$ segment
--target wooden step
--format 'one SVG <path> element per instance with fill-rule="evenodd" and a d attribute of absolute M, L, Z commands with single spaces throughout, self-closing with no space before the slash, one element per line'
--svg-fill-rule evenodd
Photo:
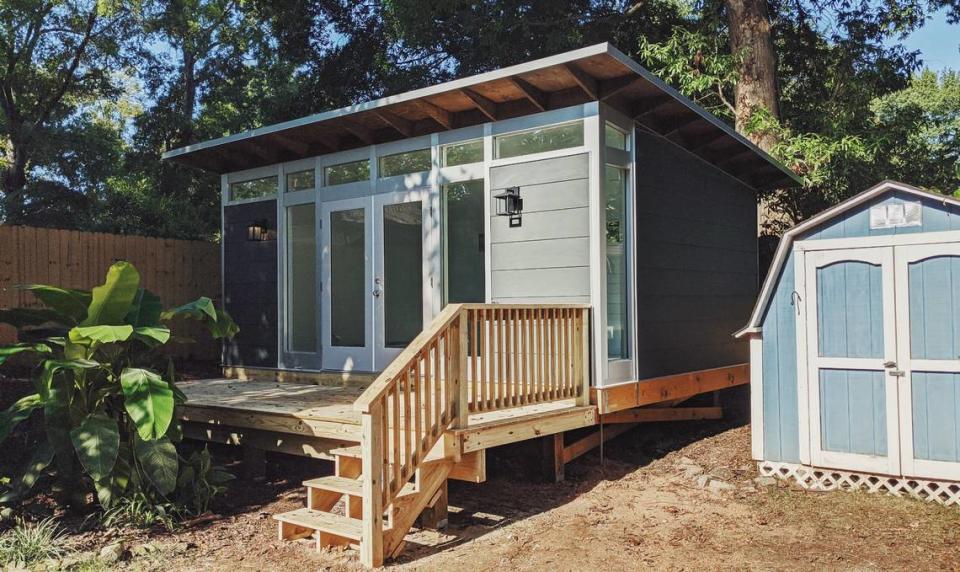
<path fill-rule="evenodd" d="M 294 528 L 307 529 L 352 540 L 359 541 L 362 536 L 362 526 L 360 521 L 347 517 L 305 508 L 301 508 L 285 513 L 274 515 L 274 519 L 283 524 L 289 525 Z M 302 536 L 294 532 L 292 536 L 284 537 L 284 529 L 281 525 L 281 539 L 287 539 Z"/>
<path fill-rule="evenodd" d="M 332 449 L 329 451 L 331 455 L 337 456 L 361 459 L 362 457 L 362 448 L 358 445 L 356 446 L 344 447 Z"/>
<path fill-rule="evenodd" d="M 360 497 L 362 496 L 362 480 L 345 478 L 336 476 L 325 476 L 304 481 L 303 486 L 310 488 L 315 488 L 342 494 Z M 407 483 L 400 492 L 400 495 L 412 494 L 417 491 L 414 483 Z"/>

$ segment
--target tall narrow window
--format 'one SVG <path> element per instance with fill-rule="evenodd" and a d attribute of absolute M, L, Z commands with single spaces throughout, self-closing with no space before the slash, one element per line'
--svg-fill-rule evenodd
<path fill-rule="evenodd" d="M 317 352 L 316 232 L 316 222 L 315 205 L 311 203 L 287 207 L 286 231 L 287 237 L 287 285 L 287 304 L 288 350 L 292 352 Z"/>
<path fill-rule="evenodd" d="M 330 212 L 331 332 L 331 344 L 335 346 L 350 347 L 364 347 L 365 338 L 367 318 L 365 306 L 366 289 L 365 284 L 365 223 L 364 208 Z"/>
<path fill-rule="evenodd" d="M 443 240 L 445 299 L 447 303 L 485 302 L 484 203 L 484 180 L 476 180 L 465 182 L 443 185 Z"/>
<path fill-rule="evenodd" d="M 626 255 L 627 221 L 626 208 L 627 170 L 606 165 L 603 188 L 605 203 L 606 249 L 606 303 L 608 359 L 626 359 L 630 357 L 629 347 L 628 296 L 628 264 Z"/>
<path fill-rule="evenodd" d="M 423 292 L 422 261 L 423 257 L 422 222 L 422 201 L 384 205 L 383 210 L 384 286 L 384 318 L 385 346 L 389 348 L 404 348 L 417 336 L 423 327 Z"/>

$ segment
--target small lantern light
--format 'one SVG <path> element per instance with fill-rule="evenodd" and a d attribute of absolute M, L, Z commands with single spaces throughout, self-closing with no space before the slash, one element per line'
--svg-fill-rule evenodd
<path fill-rule="evenodd" d="M 271 239 L 271 233 L 268 226 L 268 221 L 264 220 L 254 221 L 249 224 L 247 228 L 247 241 L 266 241 Z"/>
<path fill-rule="evenodd" d="M 493 197 L 497 200 L 496 207 L 496 214 L 499 216 L 509 216 L 509 228 L 518 227 L 522 225 L 521 217 L 523 206 L 523 200 L 520 196 L 520 187 L 510 187 L 500 194 Z"/>

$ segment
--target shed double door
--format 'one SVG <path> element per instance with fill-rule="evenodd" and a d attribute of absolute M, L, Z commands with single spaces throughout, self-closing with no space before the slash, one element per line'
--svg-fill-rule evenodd
<path fill-rule="evenodd" d="M 804 301 L 800 331 L 805 332 L 800 359 L 806 370 L 810 461 L 814 466 L 926 478 L 960 479 L 960 242 L 808 251 L 801 253 L 798 293 Z"/>
<path fill-rule="evenodd" d="M 323 245 L 321 250 L 322 290 L 321 334 L 324 369 L 339 371 L 379 371 L 386 367 L 419 333 L 430 316 L 430 278 L 425 251 L 429 215 L 428 192 L 424 188 L 357 198 L 325 202 L 322 208 Z"/>

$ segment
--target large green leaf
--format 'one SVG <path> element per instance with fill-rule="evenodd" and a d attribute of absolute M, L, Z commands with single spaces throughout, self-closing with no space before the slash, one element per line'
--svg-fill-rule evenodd
<path fill-rule="evenodd" d="M 46 324 L 54 324 L 73 325 L 69 322 L 64 320 L 64 316 L 57 312 L 48 308 L 14 308 L 0 310 L 0 323 L 6 323 L 18 329 L 29 326 L 40 326 Z"/>
<path fill-rule="evenodd" d="M 90 292 L 45 285 L 23 285 L 21 288 L 31 291 L 44 305 L 64 317 L 66 323 L 73 324 L 80 323 L 86 317 L 88 308 L 91 302 L 91 296 Z"/>
<path fill-rule="evenodd" d="M 165 311 L 161 314 L 162 320 L 169 320 L 179 316 L 185 316 L 197 319 L 201 319 L 205 316 L 211 320 L 217 321 L 217 310 L 212 300 L 209 297 L 203 296 L 193 301 Z"/>
<path fill-rule="evenodd" d="M 43 405 L 43 398 L 38 394 L 31 394 L 20 399 L 4 411 L 0 412 L 0 444 L 4 441 L 18 424 L 30 416 L 33 411 Z"/>
<path fill-rule="evenodd" d="M 168 495 L 177 487 L 178 459 L 176 448 L 166 437 L 151 441 L 145 441 L 141 439 L 135 439 L 134 449 L 137 459 L 150 481 L 162 495 Z"/>
<path fill-rule="evenodd" d="M 42 353 L 46 353 L 48 354 L 52 352 L 51 348 L 47 344 L 39 343 L 34 344 L 26 343 L 21 343 L 0 348 L 0 364 L 2 364 L 10 357 L 19 353 L 27 352 Z"/>
<path fill-rule="evenodd" d="M 10 491 L 0 497 L 0 504 L 8 504 L 21 499 L 33 488 L 53 459 L 54 453 L 52 449 L 47 442 L 42 442 L 34 446 L 33 453 L 26 466 L 21 469 Z"/>
<path fill-rule="evenodd" d="M 72 328 L 68 333 L 70 341 L 74 343 L 87 344 L 91 342 L 106 343 L 113 343 L 125 341 L 130 338 L 134 330 L 132 326 L 126 324 L 122 325 L 110 325 L 80 326 Z"/>
<path fill-rule="evenodd" d="M 48 396 L 53 379 L 58 372 L 65 369 L 74 371 L 94 369 L 101 366 L 98 362 L 84 359 L 66 359 L 62 360 L 47 360 L 43 362 L 40 375 L 35 382 L 38 393 L 45 397 Z"/>
<path fill-rule="evenodd" d="M 147 344 L 152 346 L 165 344 L 170 340 L 171 334 L 170 330 L 165 327 L 154 327 L 143 326 L 133 329 L 133 336 Z"/>
<path fill-rule="evenodd" d="M 140 276 L 135 267 L 131 263 L 121 261 L 113 264 L 109 269 L 104 284 L 93 288 L 92 297 L 85 319 L 79 324 L 83 326 L 106 325 L 117 325 L 122 323 L 130 311 L 139 290 Z"/>
<path fill-rule="evenodd" d="M 102 479 L 110 473 L 116 462 L 119 449 L 119 433 L 117 424 L 115 420 L 102 413 L 97 413 L 89 416 L 77 427 L 70 431 L 70 436 L 79 459 L 90 477 L 97 481 Z"/>
<path fill-rule="evenodd" d="M 70 438 L 71 420 L 70 410 L 74 392 L 74 381 L 62 375 L 54 378 L 50 384 L 47 397 L 44 403 L 44 426 L 48 441 L 54 451 L 59 476 L 66 478 L 76 470 L 74 462 L 73 446 Z"/>
<path fill-rule="evenodd" d="M 132 463 L 132 453 L 128 444 L 121 442 L 115 466 L 110 474 L 103 479 L 94 482 L 96 493 L 102 508 L 108 509 L 114 506 L 128 487 L 134 474 L 131 467 Z"/>
<path fill-rule="evenodd" d="M 164 436 L 172 420 L 174 407 L 174 396 L 169 384 L 162 379 L 159 374 L 149 370 L 136 368 L 127 368 L 122 371 L 120 378 L 122 389 L 125 397 L 124 406 L 137 428 L 140 437 L 144 440 L 151 440 L 158 439 Z"/>
<path fill-rule="evenodd" d="M 161 314 L 163 310 L 160 298 L 155 294 L 143 288 L 140 287 L 125 321 L 135 327 L 150 327 L 159 325 Z"/>

